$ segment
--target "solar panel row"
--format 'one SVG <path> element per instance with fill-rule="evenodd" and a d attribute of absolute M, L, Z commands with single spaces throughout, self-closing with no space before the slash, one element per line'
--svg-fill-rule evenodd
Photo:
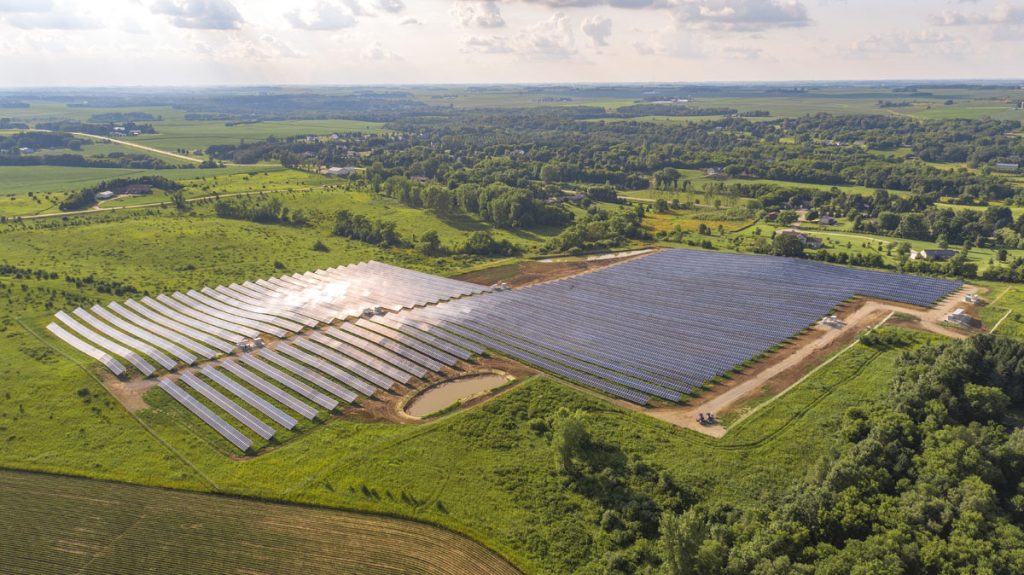
<path fill-rule="evenodd" d="M 252 441 L 208 408 L 165 377 L 159 384 L 169 395 L 210 426 L 243 452 L 248 450 L 252 445 Z"/>
<path fill-rule="evenodd" d="M 46 328 L 52 333 L 76 349 L 100 362 L 116 375 L 122 375 L 125 371 L 124 366 L 108 354 L 84 342 L 77 337 L 68 332 L 55 323 L 50 323 Z"/>

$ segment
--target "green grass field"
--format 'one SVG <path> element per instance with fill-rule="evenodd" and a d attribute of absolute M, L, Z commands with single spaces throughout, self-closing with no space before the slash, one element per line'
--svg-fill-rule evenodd
<path fill-rule="evenodd" d="M 223 168 L 201 169 L 197 168 L 179 169 L 141 170 L 106 168 L 88 168 L 49 166 L 38 167 L 0 166 L 0 216 L 9 217 L 61 213 L 57 206 L 71 192 L 117 178 L 127 178 L 151 175 L 164 177 L 175 180 L 189 180 L 262 172 L 278 172 L 283 169 L 279 166 L 230 166 Z M 147 203 L 144 197 L 132 201 L 118 200 L 110 205 L 126 205 L 130 203 Z M 147 201 L 162 201 L 167 198 L 161 195 L 162 199 L 150 199 Z"/>
<path fill-rule="evenodd" d="M 202 149 L 219 144 L 234 144 L 263 140 L 271 136 L 279 138 L 304 135 L 326 136 L 335 133 L 355 132 L 374 133 L 382 131 L 383 124 L 379 123 L 350 120 L 310 120 L 279 122 L 271 121 L 231 126 L 226 126 L 224 122 L 206 121 L 183 121 L 166 121 L 154 123 L 157 134 L 146 134 L 130 139 L 132 142 L 168 151 Z"/>

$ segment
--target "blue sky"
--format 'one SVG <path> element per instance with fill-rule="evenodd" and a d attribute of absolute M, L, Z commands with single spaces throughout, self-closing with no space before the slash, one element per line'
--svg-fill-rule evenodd
<path fill-rule="evenodd" d="M 953 0 L 395 0 L 95 0 L 0 0 L 0 86 L 275 84 L 464 83 L 670 81 L 678 82 L 886 79 L 1024 78 L 1024 2 Z"/>

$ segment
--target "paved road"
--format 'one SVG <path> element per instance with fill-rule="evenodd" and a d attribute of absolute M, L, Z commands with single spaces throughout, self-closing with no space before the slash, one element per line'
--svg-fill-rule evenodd
<path fill-rule="evenodd" d="M 179 154 L 127 141 L 121 139 L 102 136 L 77 132 L 71 132 L 72 135 L 90 138 L 135 148 L 195 163 L 201 163 L 204 159 Z"/>

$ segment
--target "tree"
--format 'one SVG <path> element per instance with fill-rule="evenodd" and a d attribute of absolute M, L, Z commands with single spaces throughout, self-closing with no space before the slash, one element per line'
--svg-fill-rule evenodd
<path fill-rule="evenodd" d="M 655 206 L 658 213 L 667 213 L 669 209 L 669 204 L 664 198 L 660 198 L 656 200 Z"/>
<path fill-rule="evenodd" d="M 789 225 L 797 221 L 799 217 L 797 213 L 791 210 L 780 212 L 776 220 L 782 225 Z"/>
<path fill-rule="evenodd" d="M 577 473 L 580 462 L 585 459 L 585 455 L 592 442 L 590 434 L 583 425 L 583 414 L 579 412 L 564 416 L 556 423 L 553 444 L 556 454 L 556 465 L 560 472 L 571 476 Z"/>
<path fill-rule="evenodd" d="M 438 236 L 437 232 L 433 230 L 428 230 L 430 231 L 424 232 L 417 243 L 417 249 L 425 255 L 433 257 L 443 255 L 445 251 Z"/>
<path fill-rule="evenodd" d="M 791 234 L 779 234 L 774 239 L 772 245 L 772 254 L 777 256 L 790 257 L 804 257 L 804 243 L 798 236 Z"/>

